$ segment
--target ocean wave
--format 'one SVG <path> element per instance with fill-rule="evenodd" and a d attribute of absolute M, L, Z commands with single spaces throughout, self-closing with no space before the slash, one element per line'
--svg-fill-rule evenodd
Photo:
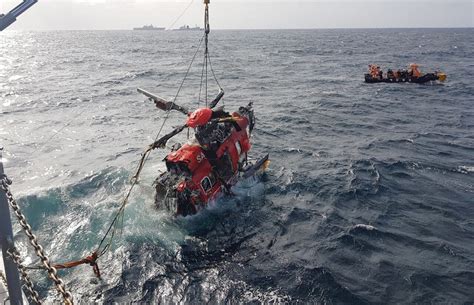
<path fill-rule="evenodd" d="M 357 194 L 365 196 L 370 194 L 374 195 L 378 193 L 379 189 L 380 182 L 381 176 L 376 166 L 374 161 L 368 160 L 358 160 L 350 163 L 348 172 L 350 183 L 349 189 Z"/>
<path fill-rule="evenodd" d="M 389 304 L 398 303 L 462 303 L 471 301 L 473 246 L 472 200 L 473 188 L 472 82 L 463 75 L 472 75 L 472 29 L 360 29 L 352 30 L 250 31 L 215 31 L 211 37 L 214 71 L 226 93 L 223 101 L 230 112 L 253 99 L 257 122 L 252 139 L 252 153 L 270 153 L 271 164 L 263 181 L 251 181 L 236 188 L 236 197 L 223 197 L 195 216 L 174 218 L 155 207 L 153 181 L 167 151 L 154 151 L 126 206 L 122 231 L 118 231 L 112 249 L 98 261 L 104 278 L 95 280 L 90 265 L 59 271 L 78 302 L 253 303 Z M 169 32 L 151 36 L 130 31 L 64 31 L 56 32 L 12 32 L 3 37 L 1 50 L 0 95 L 3 99 L 0 135 L 10 155 L 5 171 L 16 180 L 12 187 L 32 227 L 54 263 L 81 258 L 95 250 L 130 186 L 128 181 L 141 149 L 151 142 L 164 117 L 136 93 L 136 87 L 143 87 L 172 98 L 184 77 L 200 36 Z M 364 84 L 363 76 L 370 62 L 384 67 L 403 67 L 422 54 L 422 70 L 443 69 L 449 76 L 444 85 L 392 84 Z M 199 93 L 202 60 L 192 66 L 177 102 L 189 106 Z M 56 292 L 42 272 L 31 274 L 47 304 L 56 301 Z M 27 263 L 36 261 L 26 238 L 20 233 L 14 238 Z M 181 124 L 184 117 L 173 111 L 164 129 Z M 219 88 L 209 75 L 209 93 Z M 64 54 L 64 45 L 74 51 Z"/>

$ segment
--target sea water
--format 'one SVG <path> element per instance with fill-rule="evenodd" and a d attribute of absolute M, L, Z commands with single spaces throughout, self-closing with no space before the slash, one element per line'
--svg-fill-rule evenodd
<path fill-rule="evenodd" d="M 474 31 L 470 29 L 395 29 L 373 30 L 211 31 L 210 53 L 215 74 L 225 91 L 223 103 L 230 112 L 253 101 L 257 120 L 252 142 L 253 157 L 270 153 L 271 164 L 264 178 L 239 186 L 236 197 L 224 197 L 197 216 L 176 219 L 154 207 L 152 182 L 163 169 L 164 150 L 153 151 L 126 208 L 122 231 L 118 233 L 113 247 L 99 262 L 103 279 L 96 280 L 89 265 L 59 271 L 76 300 L 116 302 L 184 302 L 189 303 L 294 302 L 336 304 L 460 304 L 474 301 L 474 87 L 472 79 L 474 68 Z M 82 258 L 95 250 L 124 197 L 143 150 L 154 141 L 165 115 L 136 91 L 137 86 L 172 100 L 198 47 L 202 32 L 81 31 L 27 32 L 8 31 L 0 34 L 0 136 L 6 172 L 14 182 L 11 189 L 52 262 L 61 262 Z M 449 76 L 445 84 L 365 84 L 362 79 L 369 63 L 379 64 L 383 70 L 404 68 L 411 62 L 419 63 L 423 72 L 441 70 Z M 192 109 L 205 104 L 198 99 L 203 55 L 199 53 L 176 102 Z M 56 300 L 57 293 L 42 271 L 30 271 L 43 299 Z M 28 265 L 38 263 L 19 226 L 15 225 L 16 242 Z M 178 112 L 170 114 L 162 134 L 183 123 L 185 118 Z M 209 74 L 209 100 L 218 93 L 218 88 Z M 186 131 L 169 142 L 187 142 Z"/>

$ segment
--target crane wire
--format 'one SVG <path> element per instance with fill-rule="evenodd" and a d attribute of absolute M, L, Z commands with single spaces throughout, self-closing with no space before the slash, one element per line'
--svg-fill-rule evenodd
<path fill-rule="evenodd" d="M 180 19 L 186 12 L 191 6 L 193 4 L 194 0 L 191 0 L 191 1 L 178 17 L 176 19 L 168 28 L 169 29 L 171 29 Z"/>
<path fill-rule="evenodd" d="M 109 249 L 111 245 L 116 232 L 117 226 L 117 222 L 121 216 L 123 220 L 123 213 L 126 205 L 133 189 L 138 182 L 138 178 L 143 167 L 148 160 L 151 149 L 149 148 L 143 154 L 138 167 L 136 173 L 132 179 L 130 187 L 118 211 L 114 217 L 104 236 L 100 242 L 98 247 L 96 251 L 99 253 L 98 257 L 102 256 Z M 173 103 L 175 102 L 181 90 L 188 75 L 192 65 L 201 46 L 204 37 L 203 35 L 199 42 L 197 49 L 192 58 L 191 62 L 188 67 L 184 77 L 173 99 Z M 169 108 L 166 112 L 165 117 L 161 125 L 155 138 L 155 141 L 157 141 L 168 118 L 171 111 Z M 111 234 L 108 242 L 102 250 L 100 250 L 109 233 Z"/>
<path fill-rule="evenodd" d="M 209 62 L 209 67 L 213 77 L 217 85 L 220 90 L 223 90 L 215 74 L 214 70 L 212 66 L 211 58 L 209 52 L 207 52 L 204 56 L 202 69 L 201 74 L 200 86 L 198 102 L 198 109 L 200 104 L 200 99 L 203 86 L 203 81 L 204 83 L 206 98 L 206 108 L 207 106 L 207 97 L 208 77 L 208 71 L 207 67 Z M 205 73 L 205 78 L 204 76 Z"/>
<path fill-rule="evenodd" d="M 222 91 L 222 88 L 214 72 L 214 70 L 212 66 L 211 57 L 209 53 L 208 54 L 209 65 L 214 79 L 220 90 L 221 89 Z"/>
<path fill-rule="evenodd" d="M 205 61 L 205 57 L 203 57 L 203 61 L 202 65 L 201 74 L 200 85 L 199 90 L 198 103 L 197 107 L 199 108 L 201 99 L 202 86 L 203 82 L 204 71 Z"/>
<path fill-rule="evenodd" d="M 101 241 L 96 251 L 99 252 L 99 257 L 103 255 L 110 247 L 117 228 L 117 220 L 122 219 L 122 223 L 123 225 L 124 210 L 133 189 L 138 182 L 138 180 L 140 173 L 148 159 L 152 148 L 148 148 L 142 155 L 136 173 L 132 178 L 131 185 L 120 207 L 113 220 Z M 205 53 L 203 67 L 201 74 L 201 80 L 199 98 L 201 94 L 204 69 L 205 69 L 205 96 L 206 106 L 207 108 L 208 96 L 208 60 L 211 71 L 216 82 L 220 89 L 222 89 L 217 79 L 213 70 L 208 51 L 208 39 L 209 29 L 207 5 L 206 4 L 205 25 L 206 31 L 199 41 L 196 51 L 193 56 L 182 81 L 172 101 L 174 103 L 177 99 L 197 55 L 201 47 L 203 41 L 205 38 Z M 155 138 L 155 142 L 157 141 L 168 118 L 171 110 L 171 108 L 166 111 L 165 117 L 161 125 Z M 192 0 L 182 13 L 171 26 L 172 27 L 190 7 L 194 0 Z M 109 241 L 101 251 L 99 251 L 103 243 L 110 232 L 112 232 Z"/>

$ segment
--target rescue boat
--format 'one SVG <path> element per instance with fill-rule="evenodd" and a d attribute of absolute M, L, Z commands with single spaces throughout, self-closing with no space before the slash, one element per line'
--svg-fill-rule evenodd
<path fill-rule="evenodd" d="M 427 73 L 419 77 L 415 77 L 407 75 L 400 77 L 381 77 L 383 78 L 378 77 L 374 77 L 368 73 L 365 74 L 365 82 L 368 83 L 407 83 L 405 82 L 414 83 L 425 83 L 433 81 L 440 81 L 442 82 L 446 80 L 446 74 L 439 72 L 432 73 Z"/>
<path fill-rule="evenodd" d="M 437 71 L 430 73 L 422 74 L 419 69 L 419 65 L 414 63 L 409 65 L 408 70 L 400 69 L 396 71 L 388 70 L 387 73 L 383 73 L 379 66 L 371 64 L 369 66 L 369 73 L 364 74 L 364 78 L 366 83 L 403 83 L 407 82 L 416 83 L 424 83 L 436 81 L 440 81 L 442 82 L 446 80 L 447 76 L 445 73 Z"/>

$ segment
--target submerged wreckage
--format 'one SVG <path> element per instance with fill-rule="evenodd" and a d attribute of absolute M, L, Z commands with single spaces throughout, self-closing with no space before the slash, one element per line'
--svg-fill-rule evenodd
<path fill-rule="evenodd" d="M 204 0 L 205 8 L 205 22 L 204 35 L 205 47 L 200 92 L 203 85 L 205 94 L 204 101 L 205 107 L 199 108 L 192 112 L 172 101 L 168 101 L 142 89 L 137 90 L 148 97 L 160 109 L 166 111 L 177 111 L 187 116 L 185 124 L 176 128 L 168 134 L 160 138 L 151 145 L 149 149 L 164 148 L 169 139 L 186 129 L 194 128 L 194 138 L 185 145 L 175 144 L 164 160 L 167 171 L 159 175 L 155 181 L 156 189 L 155 202 L 158 207 L 164 207 L 172 213 L 184 216 L 194 214 L 203 208 L 212 200 L 223 194 L 232 194 L 231 187 L 241 179 L 248 178 L 265 170 L 269 163 L 268 154 L 252 162 L 247 156 L 251 148 L 250 139 L 255 123 L 254 113 L 251 102 L 232 113 L 226 112 L 223 106 L 215 108 L 224 95 L 224 91 L 220 86 L 214 74 L 208 52 L 208 35 L 210 31 L 208 13 L 209 0 Z M 219 92 L 215 99 L 208 102 L 207 91 L 207 79 L 208 63 L 216 82 L 219 87 Z"/>
<path fill-rule="evenodd" d="M 231 194 L 231 187 L 242 178 L 247 178 L 266 169 L 269 161 L 268 154 L 254 162 L 249 162 L 248 153 L 251 147 L 250 138 L 255 122 L 254 114 L 251 103 L 240 108 L 231 114 L 225 111 L 223 107 L 214 108 L 224 94 L 223 90 L 211 103 L 209 107 L 200 108 L 190 113 L 186 108 L 164 100 L 142 89 L 137 90 L 155 102 L 157 108 L 167 111 L 176 110 L 188 116 L 185 124 L 175 129 L 152 144 L 151 149 L 164 148 L 168 140 L 187 128 L 193 128 L 196 136 L 188 143 L 183 145 L 175 144 L 164 160 L 167 170 L 158 177 L 155 182 L 156 188 L 155 203 L 173 213 L 184 216 L 196 213 L 204 207 L 213 199 L 217 198 L 222 193 Z"/>

